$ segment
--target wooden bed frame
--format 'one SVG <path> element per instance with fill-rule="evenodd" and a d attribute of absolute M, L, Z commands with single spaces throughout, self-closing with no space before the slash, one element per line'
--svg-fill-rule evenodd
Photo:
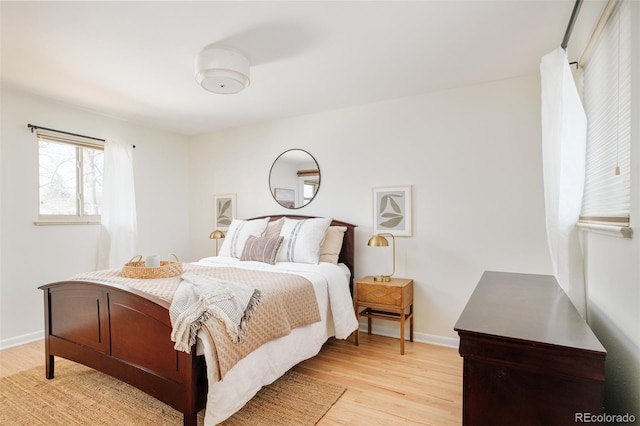
<path fill-rule="evenodd" d="M 204 356 L 197 356 L 195 347 L 188 353 L 174 350 L 170 337 L 172 329 L 168 313 L 169 303 L 153 296 L 122 285 L 97 283 L 82 281 L 63 281 L 40 286 L 44 290 L 46 378 L 54 379 L 55 356 L 68 359 L 95 369 L 132 385 L 183 413 L 184 426 L 197 426 L 197 412 L 205 408 L 208 388 Z M 355 225 L 340 221 L 334 220 L 331 225 L 347 227 L 339 260 L 351 270 L 351 289 L 353 284 L 355 245 Z M 272 221 L 284 216 L 299 219 L 311 218 L 310 216 L 290 215 L 270 215 Z"/>

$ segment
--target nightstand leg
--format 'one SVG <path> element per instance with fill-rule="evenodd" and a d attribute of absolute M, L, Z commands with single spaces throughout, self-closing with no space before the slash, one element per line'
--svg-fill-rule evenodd
<path fill-rule="evenodd" d="M 368 334 L 371 335 L 372 331 L 372 321 L 371 317 L 368 317 Z"/>
<path fill-rule="evenodd" d="M 357 327 L 355 331 L 355 345 L 358 346 L 359 346 L 359 318 L 360 320 L 359 309 L 357 305 L 355 307 L 356 318 L 357 320 Z"/>
<path fill-rule="evenodd" d="M 413 305 L 411 305 L 410 308 L 410 312 L 411 316 L 410 321 L 410 341 L 413 342 Z"/>
<path fill-rule="evenodd" d="M 405 330 L 405 314 L 403 311 L 400 315 L 400 346 L 401 350 L 400 351 L 401 355 L 404 355 L 404 350 Z"/>

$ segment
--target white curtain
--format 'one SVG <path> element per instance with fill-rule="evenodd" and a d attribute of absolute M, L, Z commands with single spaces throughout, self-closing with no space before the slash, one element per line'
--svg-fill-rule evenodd
<path fill-rule="evenodd" d="M 567 59 L 566 52 L 560 47 L 542 57 L 540 68 L 542 88 L 542 145 L 544 188 L 547 236 L 553 270 L 555 277 L 582 316 L 586 318 L 586 295 L 582 255 L 577 226 L 581 209 L 585 171 L 586 133 L 587 125 L 586 118 Z"/>
<path fill-rule="evenodd" d="M 101 217 L 101 230 L 99 240 L 97 268 L 102 269 L 118 268 L 134 257 L 137 237 L 137 222 L 134 183 L 132 146 L 122 142 L 107 140 L 105 144 L 105 153 L 102 212 Z"/>

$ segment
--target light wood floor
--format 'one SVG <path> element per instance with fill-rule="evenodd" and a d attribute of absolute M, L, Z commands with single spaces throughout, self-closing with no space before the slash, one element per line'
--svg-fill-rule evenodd
<path fill-rule="evenodd" d="M 330 339 L 317 356 L 296 366 L 294 370 L 331 382 L 342 384 L 348 389 L 320 422 L 318 426 L 341 425 L 374 425 L 378 426 L 419 425 L 460 425 L 462 421 L 462 360 L 456 349 L 442 347 L 413 342 L 405 342 L 405 355 L 399 355 L 399 343 L 397 339 L 361 333 L 359 347 L 354 346 L 352 337 L 346 341 Z M 32 343 L 0 351 L 0 378 L 36 366 L 42 366 L 44 375 L 44 345 L 42 340 Z"/>

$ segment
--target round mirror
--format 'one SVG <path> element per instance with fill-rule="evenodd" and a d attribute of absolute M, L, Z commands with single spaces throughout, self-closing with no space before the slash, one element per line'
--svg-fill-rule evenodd
<path fill-rule="evenodd" d="M 307 152 L 301 149 L 290 149 L 279 155 L 274 162 L 270 170 L 269 179 L 270 190 L 273 197 L 281 206 L 292 209 L 297 209 L 303 207 L 313 200 L 320 186 L 320 172 L 319 167 L 314 157 Z"/>

